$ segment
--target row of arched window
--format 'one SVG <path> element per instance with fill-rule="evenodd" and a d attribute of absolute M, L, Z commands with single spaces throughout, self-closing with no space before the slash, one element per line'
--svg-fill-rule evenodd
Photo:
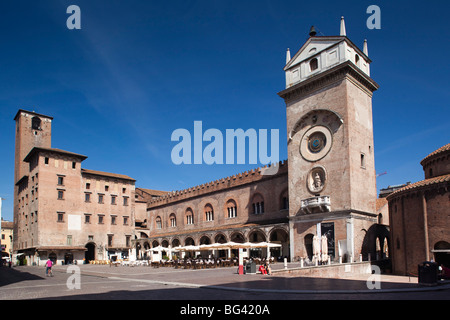
<path fill-rule="evenodd" d="M 253 198 L 251 209 L 251 214 L 258 215 L 264 214 L 264 199 L 260 194 L 256 194 Z M 237 217 L 238 210 L 237 205 L 235 200 L 231 199 L 226 202 L 224 210 L 227 219 L 232 219 Z M 208 203 L 204 206 L 203 213 L 203 221 L 207 222 L 211 222 L 215 220 L 215 212 L 212 205 Z M 194 212 L 189 206 L 185 211 L 183 225 L 194 225 L 196 222 L 194 218 Z M 280 210 L 288 209 L 288 201 L 287 192 L 284 192 L 281 198 Z M 177 227 L 177 218 L 175 213 L 171 213 L 169 216 L 169 226 L 172 228 Z M 163 229 L 163 222 L 161 216 L 157 216 L 155 220 L 156 229 Z"/>
<path fill-rule="evenodd" d="M 199 239 L 191 236 L 188 236 L 183 239 L 179 237 L 175 236 L 172 240 L 166 239 L 153 240 L 151 243 L 148 239 L 143 243 L 136 242 L 136 246 L 139 250 L 143 247 L 146 249 L 154 248 L 160 246 L 168 248 L 170 244 L 173 248 L 182 245 L 199 245 L 215 243 L 225 243 L 229 241 L 240 243 L 249 242 L 263 242 L 267 241 L 272 242 L 283 242 L 285 243 L 289 241 L 289 236 L 287 230 L 280 228 L 275 228 L 267 233 L 265 231 L 258 229 L 253 230 L 246 235 L 240 231 L 235 231 L 228 235 L 220 232 L 214 235 L 202 235 Z"/>
<path fill-rule="evenodd" d="M 230 199 L 226 205 L 227 214 L 227 218 L 237 218 L 237 206 L 234 200 Z M 204 217 L 204 221 L 211 222 L 209 221 L 214 221 L 214 212 L 213 208 L 211 204 L 206 204 L 203 211 Z M 186 209 L 184 216 L 184 225 L 192 225 L 195 223 L 194 218 L 194 212 L 190 207 Z M 170 227 L 177 227 L 177 219 L 175 213 L 171 213 L 169 217 Z M 162 220 L 160 216 L 157 216 L 155 220 L 157 229 L 162 229 L 163 225 L 162 224 Z"/>

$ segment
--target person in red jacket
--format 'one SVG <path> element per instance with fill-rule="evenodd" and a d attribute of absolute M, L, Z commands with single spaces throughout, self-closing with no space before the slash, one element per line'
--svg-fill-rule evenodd
<path fill-rule="evenodd" d="M 441 275 L 442 279 L 448 279 L 446 280 L 450 279 L 450 268 L 448 268 L 441 264 L 440 268 L 441 270 Z"/>
<path fill-rule="evenodd" d="M 266 268 L 262 265 L 260 265 L 259 270 L 261 273 L 262 274 L 267 274 Z"/>

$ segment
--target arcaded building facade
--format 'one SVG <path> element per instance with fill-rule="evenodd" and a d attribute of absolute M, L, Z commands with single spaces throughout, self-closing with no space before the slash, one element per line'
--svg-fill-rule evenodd
<path fill-rule="evenodd" d="M 427 261 L 433 260 L 450 268 L 450 143 L 426 156 L 421 162 L 424 172 L 424 180 L 409 184 L 388 196 L 392 245 L 391 246 L 393 271 L 398 274 L 418 275 L 418 264 Z"/>
<path fill-rule="evenodd" d="M 69 263 L 76 261 L 80 263 L 84 260 L 107 259 L 112 255 L 120 256 L 127 255 L 134 237 L 135 187 L 135 180 L 127 176 L 123 175 L 84 169 L 81 166 L 86 156 L 51 147 L 51 125 L 54 118 L 20 109 L 14 118 L 16 122 L 16 144 L 14 208 L 14 251 L 26 258 L 28 264 L 38 264 L 50 258 L 55 261 Z"/>
<path fill-rule="evenodd" d="M 288 214 L 287 166 L 286 162 L 280 162 L 277 175 L 262 175 L 262 169 L 256 169 L 187 189 L 169 193 L 148 202 L 148 237 L 137 240 L 137 247 L 140 251 L 159 246 L 175 248 L 179 246 L 234 242 L 242 243 L 249 242 L 274 242 L 282 245 L 282 247 L 259 253 L 257 255 L 283 257 L 289 255 Z M 214 252 L 215 257 L 235 255 L 237 252 Z"/>
<path fill-rule="evenodd" d="M 162 246 L 195 245 L 223 242 L 258 242 L 265 241 L 281 243 L 282 247 L 279 252 L 262 252 L 262 255 L 280 255 L 294 261 L 312 257 L 313 237 L 325 235 L 328 241 L 328 252 L 336 261 L 340 256 L 345 261 L 355 261 L 376 256 L 376 241 L 385 241 L 385 236 L 379 237 L 379 215 L 376 211 L 376 176 L 375 171 L 372 114 L 372 95 L 379 87 L 370 77 L 370 60 L 367 53 L 367 42 L 362 51 L 342 33 L 338 36 L 316 36 L 315 32 L 311 32 L 309 39 L 292 58 L 288 49 L 285 69 L 287 88 L 278 94 L 286 102 L 288 160 L 281 164 L 277 174 L 272 176 L 262 175 L 259 169 L 166 195 L 148 203 L 148 238 L 135 241 L 139 248 Z"/>

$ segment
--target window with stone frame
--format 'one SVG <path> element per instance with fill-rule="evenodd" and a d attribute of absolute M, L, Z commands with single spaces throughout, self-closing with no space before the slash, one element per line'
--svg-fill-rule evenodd
<path fill-rule="evenodd" d="M 317 70 L 318 68 L 318 60 L 317 58 L 313 58 L 310 62 L 309 64 L 310 66 L 310 70 L 311 72 Z"/>
<path fill-rule="evenodd" d="M 253 214 L 257 215 L 265 213 L 264 212 L 264 200 L 261 194 L 258 193 L 253 196 L 252 205 Z"/>
<path fill-rule="evenodd" d="M 286 190 L 281 194 L 280 199 L 280 210 L 285 210 L 289 209 L 289 201 L 288 190 Z"/>
<path fill-rule="evenodd" d="M 214 221 L 214 214 L 212 205 L 208 204 L 206 205 L 205 205 L 204 209 L 205 221 Z"/>
<path fill-rule="evenodd" d="M 108 237 L 108 247 L 112 247 L 113 245 L 113 239 L 115 237 L 111 234 L 109 234 Z"/>
<path fill-rule="evenodd" d="M 186 211 L 185 215 L 186 219 L 186 225 L 193 225 L 194 223 L 194 216 L 193 212 L 191 208 L 188 208 Z"/>
<path fill-rule="evenodd" d="M 162 221 L 160 216 L 159 216 L 157 217 L 156 218 L 156 228 L 158 229 L 162 229 Z"/>
<path fill-rule="evenodd" d="M 233 199 L 229 199 L 226 204 L 227 216 L 229 218 L 236 218 L 237 216 L 237 207 L 236 203 Z"/>
<path fill-rule="evenodd" d="M 169 218 L 170 220 L 170 226 L 172 227 L 176 227 L 176 217 L 174 213 L 172 213 Z"/>

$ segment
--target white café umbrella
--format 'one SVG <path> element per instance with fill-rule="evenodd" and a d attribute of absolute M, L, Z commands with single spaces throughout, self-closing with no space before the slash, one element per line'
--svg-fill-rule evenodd
<path fill-rule="evenodd" d="M 240 248 L 258 248 L 258 247 L 257 243 L 246 242 L 241 244 L 240 245 L 239 243 L 237 247 Z"/>
<path fill-rule="evenodd" d="M 262 242 L 261 243 L 257 243 L 255 244 L 259 247 L 274 248 L 278 248 L 283 246 L 281 244 L 266 242 Z"/>
<path fill-rule="evenodd" d="M 199 251 L 201 247 L 193 245 L 187 245 L 189 246 L 184 246 L 178 247 L 176 248 L 180 251 Z"/>
<path fill-rule="evenodd" d="M 163 247 L 159 245 L 159 246 L 147 249 L 146 248 L 146 252 L 155 251 L 162 251 Z"/>
<path fill-rule="evenodd" d="M 160 252 L 163 251 L 167 253 L 178 252 L 180 247 L 171 248 L 167 247 L 164 247 L 160 245 L 159 246 L 145 250 L 148 252 L 151 251 L 156 251 Z"/>
<path fill-rule="evenodd" d="M 322 258 L 322 262 L 326 262 L 328 259 L 328 240 L 326 236 L 324 235 L 322 235 L 321 240 L 322 244 L 321 242 Z"/>
<path fill-rule="evenodd" d="M 316 259 L 319 257 L 320 253 L 320 238 L 318 236 L 314 236 L 313 239 L 313 254 Z"/>

